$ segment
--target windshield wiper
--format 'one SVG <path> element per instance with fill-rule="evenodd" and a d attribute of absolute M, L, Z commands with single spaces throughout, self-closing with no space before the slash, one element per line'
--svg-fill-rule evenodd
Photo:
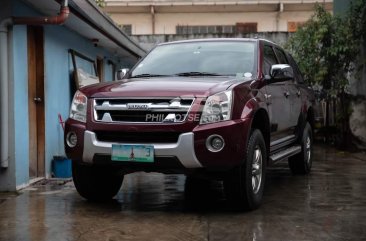
<path fill-rule="evenodd" d="M 166 77 L 170 75 L 166 75 L 152 74 L 140 74 L 138 75 L 132 76 L 129 78 L 143 78 L 158 77 Z"/>
<path fill-rule="evenodd" d="M 180 73 L 174 74 L 177 76 L 221 76 L 220 74 L 207 72 L 182 72 L 184 73 Z"/>

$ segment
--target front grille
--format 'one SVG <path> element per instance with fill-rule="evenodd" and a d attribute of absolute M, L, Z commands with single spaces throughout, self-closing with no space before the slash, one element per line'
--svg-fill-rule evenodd
<path fill-rule="evenodd" d="M 156 143 L 177 143 L 179 136 L 182 133 L 176 132 L 128 132 L 108 131 L 95 131 L 97 140 L 106 142 L 129 143 L 139 143 L 143 144 Z"/>
<path fill-rule="evenodd" d="M 142 99 L 131 98 L 133 99 L 94 99 L 94 120 L 101 122 L 112 122 L 147 123 L 179 123 L 184 122 L 194 100 L 193 98 L 170 98 L 148 99 L 146 98 Z"/>

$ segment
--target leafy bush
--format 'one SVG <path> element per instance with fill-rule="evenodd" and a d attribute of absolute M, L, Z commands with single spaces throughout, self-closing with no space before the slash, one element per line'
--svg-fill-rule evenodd
<path fill-rule="evenodd" d="M 105 1 L 103 0 L 95 0 L 95 1 L 98 6 L 103 8 L 105 5 Z"/>
<path fill-rule="evenodd" d="M 348 86 L 350 77 L 361 79 L 358 74 L 363 67 L 364 61 L 360 55 L 361 45 L 366 36 L 366 0 L 353 0 L 349 9 L 344 15 L 333 15 L 325 10 L 322 5 L 317 4 L 315 8 L 315 12 L 311 19 L 307 22 L 290 38 L 285 47 L 292 54 L 299 64 L 299 66 L 309 84 L 321 91 L 323 99 L 328 103 L 332 101 L 337 104 L 338 113 L 337 126 L 340 131 L 341 141 L 342 145 L 349 143 L 350 134 L 349 125 L 350 106 Z M 327 108 L 328 113 L 330 108 Z"/>

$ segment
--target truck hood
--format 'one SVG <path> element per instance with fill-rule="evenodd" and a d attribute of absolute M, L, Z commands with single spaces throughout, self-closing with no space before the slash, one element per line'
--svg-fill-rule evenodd
<path fill-rule="evenodd" d="M 144 78 L 128 79 L 116 82 L 110 82 L 93 85 L 82 88 L 81 91 L 90 98 L 121 97 L 156 97 L 167 96 L 171 97 L 176 96 L 208 96 L 226 90 L 235 83 L 241 83 L 244 81 L 234 78 L 236 77 L 163 77 L 159 78 Z"/>

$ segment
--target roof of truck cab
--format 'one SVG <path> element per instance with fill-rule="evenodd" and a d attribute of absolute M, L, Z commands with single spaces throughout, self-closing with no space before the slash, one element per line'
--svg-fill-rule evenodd
<path fill-rule="evenodd" d="M 158 46 L 164 45 L 175 44 L 183 43 L 200 42 L 257 42 L 262 41 L 267 42 L 272 44 L 277 45 L 277 44 L 271 41 L 265 39 L 259 38 L 209 38 L 205 39 L 198 39 L 182 40 L 169 42 L 163 43 L 158 44 Z"/>

